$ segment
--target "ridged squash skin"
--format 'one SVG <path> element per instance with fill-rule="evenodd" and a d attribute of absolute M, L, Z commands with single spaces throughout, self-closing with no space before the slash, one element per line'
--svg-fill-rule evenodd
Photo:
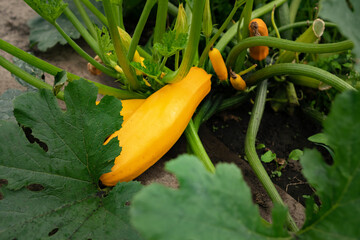
<path fill-rule="evenodd" d="M 265 23 L 262 19 L 256 18 L 249 23 L 249 29 L 250 37 L 255 36 L 268 36 L 268 31 L 267 27 Z M 269 52 L 269 48 L 266 46 L 258 46 L 254 47 L 252 47 L 249 49 L 250 55 L 250 57 L 254 59 L 259 61 L 263 60 L 268 56 Z M 254 28 L 254 23 L 256 23 L 256 25 L 257 29 Z"/>
<path fill-rule="evenodd" d="M 118 182 L 125 182 L 130 181 L 137 177 L 159 160 L 175 143 L 178 140 L 185 129 L 198 105 L 209 92 L 211 87 L 210 74 L 207 74 L 202 68 L 193 67 L 184 79 L 176 83 L 172 83 L 165 86 L 147 98 L 123 125 L 121 129 L 112 135 L 108 141 L 112 138 L 117 136 L 122 150 L 120 154 L 115 160 L 114 166 L 112 167 L 111 172 L 103 174 L 100 179 L 104 185 L 113 186 Z"/>
<path fill-rule="evenodd" d="M 209 52 L 209 58 L 212 64 L 214 70 L 220 81 L 226 81 L 228 77 L 228 73 L 226 65 L 222 56 L 219 50 L 215 48 L 211 48 Z"/>

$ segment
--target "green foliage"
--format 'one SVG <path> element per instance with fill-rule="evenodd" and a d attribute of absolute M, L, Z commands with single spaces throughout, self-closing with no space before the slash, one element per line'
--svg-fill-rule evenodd
<path fill-rule="evenodd" d="M 289 160 L 295 160 L 295 161 L 299 160 L 302 155 L 303 155 L 303 151 L 298 149 L 294 149 L 294 150 L 290 152 L 288 159 Z"/>
<path fill-rule="evenodd" d="M 65 71 L 60 71 L 62 72 L 58 72 L 55 76 L 53 87 L 53 94 L 56 96 L 64 85 L 68 79 L 67 76 L 67 72 Z"/>
<path fill-rule="evenodd" d="M 67 6 L 68 5 L 63 2 L 63 0 L 23 0 L 34 10 L 42 17 L 51 23 L 54 23 L 55 21 L 62 13 Z"/>
<path fill-rule="evenodd" d="M 119 184 L 109 192 L 109 188 L 102 190 L 98 188 L 98 179 L 103 172 L 107 172 L 120 152 L 119 144 L 116 138 L 104 146 L 103 142 L 109 135 L 121 127 L 122 119 L 119 113 L 121 109 L 121 102 L 113 97 L 105 96 L 100 103 L 96 106 L 97 88 L 83 79 L 69 83 L 65 90 L 66 112 L 60 109 L 51 91 L 42 89 L 37 92 L 30 92 L 17 97 L 14 103 L 14 114 L 19 124 L 29 130 L 26 135 L 15 121 L 0 121 L 0 139 L 4 140 L 0 146 L 0 173 L 2 185 L 0 189 L 1 198 L 0 213 L 0 239 L 44 239 L 50 237 L 58 239 L 139 239 L 138 233 L 129 226 L 128 206 L 133 194 L 139 190 L 141 185 L 135 182 Z"/>
<path fill-rule="evenodd" d="M 154 47 L 161 55 L 165 57 L 169 57 L 173 55 L 177 52 L 185 48 L 187 42 L 188 34 L 186 33 L 182 33 L 176 34 L 176 30 L 165 32 L 162 39 L 160 43 L 155 43 Z"/>
<path fill-rule="evenodd" d="M 41 17 L 36 17 L 28 22 L 30 29 L 30 34 L 29 39 L 32 46 L 37 44 L 38 49 L 44 52 L 58 43 L 65 45 L 67 42 L 61 35 L 53 25 L 45 19 Z M 80 34 L 70 22 L 65 15 L 61 15 L 56 21 L 65 32 L 68 35 L 73 39 L 77 39 L 80 38 Z M 82 21 L 82 19 L 79 13 L 76 9 L 76 5 L 72 2 L 74 1 L 66 0 L 68 6 L 74 13 L 79 20 Z M 88 10 L 87 13 L 93 22 L 97 25 L 101 26 L 100 21 Z M 101 3 L 95 3 L 94 4 L 98 9 L 102 9 L 101 7 Z"/>
<path fill-rule="evenodd" d="M 252 203 L 250 190 L 243 179 L 240 171 L 234 164 L 217 164 L 216 174 L 209 173 L 197 158 L 188 155 L 184 155 L 166 164 L 166 169 L 176 175 L 180 184 L 179 189 L 170 189 L 158 184 L 150 185 L 139 192 L 134 198 L 130 212 L 133 225 L 137 228 L 146 239 L 170 240 L 197 239 L 217 240 L 236 239 L 269 239 L 276 236 L 288 238 L 289 236 L 284 226 L 286 218 L 286 210 L 278 205 L 273 210 L 273 225 L 265 223 L 261 218 L 257 206 Z"/>
<path fill-rule="evenodd" d="M 348 91 L 338 96 L 335 101 L 328 117 L 324 122 L 324 132 L 326 140 L 335 151 L 334 163 L 330 166 L 325 163 L 318 151 L 314 150 L 305 150 L 304 155 L 300 160 L 303 167 L 303 172 L 308 181 L 316 190 L 322 204 L 319 209 L 318 213 L 313 213 L 313 205 L 307 206 L 307 217 L 306 222 L 302 230 L 298 234 L 301 239 L 357 239 L 360 235 L 360 228 L 357 227 L 357 217 L 360 213 L 360 166 L 359 162 L 360 150 L 360 92 Z"/>
<path fill-rule="evenodd" d="M 276 159 L 276 154 L 274 153 L 270 150 L 268 150 L 265 154 L 261 155 L 261 161 L 267 163 L 268 163 Z"/>
<path fill-rule="evenodd" d="M 324 18 L 336 23 L 339 27 L 340 32 L 354 42 L 355 48 L 354 46 L 353 52 L 357 57 L 359 62 L 360 54 L 360 34 L 358 30 L 357 32 L 358 26 L 359 21 L 360 23 L 360 1 L 347 1 L 329 0 L 325 0 L 327 1 L 322 0 L 319 5 L 320 9 L 319 15 Z M 360 64 L 358 63 L 354 66 L 359 73 L 360 71 Z"/>
<path fill-rule="evenodd" d="M 15 122 L 15 118 L 13 114 L 13 101 L 15 98 L 23 93 L 22 91 L 15 89 L 8 89 L 7 91 L 3 93 L 0 97 L 0 107 L 1 105 L 0 112 L 0 120 L 14 120 Z"/>
<path fill-rule="evenodd" d="M 13 63 L 20 68 L 35 77 L 44 81 L 44 72 L 41 70 L 19 59 L 15 57 L 13 59 Z M 27 88 L 27 91 L 37 91 L 38 89 L 30 84 L 26 82 L 20 78 L 14 75 L 12 75 L 18 83 Z"/>
<path fill-rule="evenodd" d="M 136 62 L 131 62 L 131 65 L 135 68 L 139 70 L 148 76 L 152 78 L 158 78 L 161 74 L 162 73 L 160 69 L 159 70 L 159 65 L 151 61 L 152 60 L 145 59 L 143 62 L 144 66 L 141 65 L 143 64 Z"/>

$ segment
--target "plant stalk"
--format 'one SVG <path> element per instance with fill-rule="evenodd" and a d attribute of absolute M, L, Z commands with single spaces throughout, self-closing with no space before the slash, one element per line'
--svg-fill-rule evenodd
<path fill-rule="evenodd" d="M 63 69 L 59 68 L 28 53 L 12 45 L 1 39 L 0 40 L 0 49 L 26 62 L 31 65 L 40 69 L 43 71 L 48 73 L 54 76 L 59 72 L 63 71 Z M 86 79 L 84 79 L 94 84 L 99 90 L 99 94 L 108 95 L 116 97 L 121 99 L 146 98 L 146 95 L 140 94 L 141 93 L 132 92 L 115 88 L 99 83 Z M 67 75 L 69 81 L 80 79 L 80 77 L 74 74 L 68 72 Z"/>
<path fill-rule="evenodd" d="M 245 144 L 245 153 L 249 163 L 256 175 L 259 179 L 262 184 L 273 202 L 281 205 L 285 205 L 284 204 L 280 196 L 263 166 L 258 156 L 256 151 L 255 144 L 256 137 L 259 127 L 265 106 L 266 99 L 267 85 L 267 79 L 260 84 L 258 89 L 249 124 L 246 135 Z M 289 229 L 294 232 L 299 231 L 294 221 L 288 212 L 287 220 Z"/>
<path fill-rule="evenodd" d="M 232 67 L 235 62 L 237 57 L 240 53 L 248 48 L 258 46 L 265 46 L 287 50 L 296 52 L 309 53 L 331 53 L 340 52 L 352 49 L 355 45 L 349 40 L 341 41 L 343 42 L 324 44 L 318 44 L 297 42 L 283 39 L 279 39 L 274 37 L 254 36 L 255 37 L 248 38 L 243 40 L 234 47 L 230 52 L 227 58 L 226 63 L 228 67 Z"/>
<path fill-rule="evenodd" d="M 154 44 L 160 42 L 165 32 L 166 25 L 166 21 L 168 8 L 168 0 L 157 0 L 158 4 L 157 12 L 156 21 L 154 32 L 154 38 L 153 42 Z"/>
<path fill-rule="evenodd" d="M 98 69 L 104 73 L 112 77 L 117 78 L 118 78 L 118 75 L 115 70 L 110 69 L 106 67 L 98 62 L 93 58 L 89 55 L 68 36 L 59 25 L 55 22 L 54 25 L 58 31 L 65 39 L 74 50 L 81 56 L 89 62 Z"/>
<path fill-rule="evenodd" d="M 197 52 L 202 26 L 200 23 L 202 22 L 203 11 L 205 3 L 205 0 L 198 0 L 194 2 L 192 18 L 189 37 L 187 45 L 179 68 L 177 71 L 167 74 L 163 79 L 163 81 L 168 83 L 180 81 L 182 79 L 186 76 L 193 64 L 193 62 Z"/>
<path fill-rule="evenodd" d="M 101 21 L 105 26 L 108 26 L 108 21 L 106 17 L 88 0 L 81 0 L 84 5 Z"/>
<path fill-rule="evenodd" d="M 192 119 L 191 119 L 185 131 L 185 134 L 188 142 L 193 152 L 202 162 L 206 168 L 206 169 L 212 173 L 215 173 L 215 168 L 208 155 L 202 143 L 196 130 Z"/>
<path fill-rule="evenodd" d="M 115 50 L 118 60 L 119 64 L 123 71 L 125 75 L 130 87 L 132 90 L 136 90 L 140 88 L 140 87 L 134 68 L 130 65 L 130 61 L 128 59 L 127 60 L 125 47 L 123 45 L 117 28 L 116 21 L 115 17 L 113 13 L 113 5 L 112 5 L 110 0 L 103 0 L 103 4 L 108 21 L 110 33 L 112 38 Z"/>
<path fill-rule="evenodd" d="M 132 37 L 132 41 L 131 41 L 127 55 L 127 59 L 131 62 L 133 58 L 143 30 L 144 28 L 150 13 L 152 9 L 156 2 L 156 0 L 147 0 L 142 12 L 142 13 L 135 29 L 134 33 Z M 143 55 L 141 52 L 139 53 L 142 55 Z"/>
<path fill-rule="evenodd" d="M 85 24 L 88 30 L 94 39 L 97 39 L 97 35 L 96 30 L 93 23 L 92 22 L 85 10 L 80 0 L 74 0 L 74 2 Z"/>
<path fill-rule="evenodd" d="M 255 85 L 262 80 L 267 79 L 274 76 L 285 75 L 296 75 L 305 76 L 313 78 L 333 87 L 341 92 L 347 90 L 357 90 L 346 82 L 340 78 L 326 71 L 319 68 L 308 65 L 303 64 L 289 63 L 281 63 L 279 64 L 275 64 L 259 70 L 255 72 L 250 76 L 246 79 L 246 83 L 248 86 Z"/>
<path fill-rule="evenodd" d="M 4 57 L 0 56 L 0 66 L 4 67 L 7 70 L 16 76 L 20 78 L 26 82 L 39 89 L 45 88 L 46 89 L 52 90 L 52 86 L 39 79 L 28 73 L 22 69 L 5 59 Z M 62 100 L 64 100 L 64 92 L 60 91 L 57 95 L 56 97 Z"/>
<path fill-rule="evenodd" d="M 84 21 L 92 27 L 87 26 L 88 28 L 91 32 L 91 35 L 78 19 L 71 10 L 70 10 L 68 6 L 66 9 L 65 7 L 64 13 L 73 25 L 76 28 L 83 38 L 87 43 L 94 51 L 97 55 L 100 55 L 100 49 L 98 44 L 95 39 L 97 39 L 97 34 L 95 29 L 90 20 L 90 19 L 87 20 L 91 22 Z M 74 2 L 78 4 L 84 11 L 83 15 L 84 13 L 83 19 L 88 18 L 88 17 L 85 11 L 82 7 L 81 3 L 78 0 Z"/>

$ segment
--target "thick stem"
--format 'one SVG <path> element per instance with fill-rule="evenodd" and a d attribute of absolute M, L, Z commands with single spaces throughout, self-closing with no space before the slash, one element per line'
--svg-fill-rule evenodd
<path fill-rule="evenodd" d="M 267 85 L 267 79 L 260 84 L 258 88 L 257 94 L 253 108 L 245 139 L 245 153 L 249 163 L 255 173 L 264 187 L 272 201 L 277 204 L 284 205 L 284 204 L 280 196 L 263 166 L 258 156 L 256 151 L 255 144 L 256 136 L 258 131 L 262 116 L 265 106 L 266 99 Z M 295 223 L 289 213 L 287 217 L 289 229 L 294 232 L 299 231 Z"/>
<path fill-rule="evenodd" d="M 190 121 L 185 131 L 185 134 L 188 142 L 193 152 L 202 162 L 206 168 L 208 170 L 213 173 L 215 172 L 215 168 L 208 155 L 202 143 L 196 130 L 192 119 Z"/>
<path fill-rule="evenodd" d="M 96 30 L 95 29 L 90 20 L 90 19 L 87 20 L 91 22 L 87 22 L 84 19 L 85 23 L 89 24 L 88 29 L 92 31 L 91 35 L 87 30 L 73 13 L 68 7 L 64 10 L 64 13 L 73 25 L 78 31 L 91 48 L 92 48 L 97 55 L 100 55 L 100 50 L 99 46 L 94 38 L 97 38 Z M 83 19 L 87 18 L 88 17 L 80 2 L 76 0 L 77 4 L 81 7 L 78 8 L 82 8 L 84 13 Z"/>
<path fill-rule="evenodd" d="M 109 25 L 109 28 L 111 36 L 119 63 L 119 64 L 123 71 L 126 77 L 131 89 L 136 90 L 140 88 L 136 75 L 135 70 L 134 70 L 126 56 L 126 51 L 121 41 L 121 39 L 117 28 L 116 21 L 115 17 L 113 13 L 113 5 L 112 5 L 110 0 L 103 0 L 103 4 L 108 21 Z"/>
<path fill-rule="evenodd" d="M 275 64 L 259 70 L 254 73 L 248 78 L 246 80 L 246 84 L 249 86 L 254 85 L 263 80 L 274 76 L 285 75 L 297 75 L 310 77 L 318 80 L 324 83 L 333 87 L 341 92 L 347 90 L 354 90 L 356 89 L 340 78 L 326 71 L 319 68 L 308 65 L 303 64 L 287 63 L 281 63 L 279 64 Z"/>
<path fill-rule="evenodd" d="M 133 58 L 138 44 L 143 30 L 144 28 L 150 13 L 152 9 L 156 2 L 156 0 L 147 0 L 142 12 L 142 13 L 135 29 L 134 33 L 132 37 L 132 40 L 130 44 L 127 56 L 128 61 L 132 61 Z M 143 56 L 144 55 L 140 52 L 141 55 Z"/>
<path fill-rule="evenodd" d="M 245 1 L 246 0 L 242 0 L 240 4 L 235 4 L 232 10 L 220 28 L 213 37 L 212 37 L 203 51 L 200 57 L 199 64 L 199 66 L 203 66 L 204 63 L 209 52 L 211 47 L 213 47 L 213 46 L 215 42 L 226 28 L 232 19 L 237 10 Z"/>
<path fill-rule="evenodd" d="M 0 40 L 0 49 L 1 49 L 33 66 L 38 68 L 45 72 L 46 72 L 54 76 L 59 72 L 63 71 L 63 69 L 59 68 L 28 53 L 12 45 L 1 39 Z M 118 89 L 99 83 L 91 81 L 92 80 L 84 79 L 92 83 L 98 87 L 100 94 L 113 96 L 121 99 L 146 98 L 146 95 L 134 92 L 130 92 L 125 90 Z M 74 74 L 68 72 L 67 74 L 69 81 L 80 79 L 80 77 Z"/>
<path fill-rule="evenodd" d="M 81 0 L 84 5 L 101 21 L 105 26 L 108 26 L 108 22 L 106 17 L 88 0 Z"/>
<path fill-rule="evenodd" d="M 4 57 L 0 56 L 0 66 L 4 67 L 7 70 L 16 76 L 35 87 L 40 89 L 43 88 L 47 89 L 52 90 L 52 86 L 39 79 L 28 73 L 22 69 L 5 59 Z M 64 100 L 64 93 L 60 91 L 57 95 L 58 99 Z"/>
<path fill-rule="evenodd" d="M 94 39 L 97 39 L 97 33 L 95 28 L 94 25 L 89 17 L 80 1 L 81 0 L 74 0 L 74 2 L 85 24 L 88 30 Z"/>
<path fill-rule="evenodd" d="M 302 22 L 298 22 L 286 25 L 283 26 L 278 28 L 279 33 L 280 32 L 285 31 L 289 29 L 293 29 L 294 28 L 307 26 L 308 27 L 312 25 L 313 23 L 313 21 L 300 21 Z M 328 27 L 337 27 L 337 25 L 333 23 L 329 22 L 325 22 L 325 26 Z M 274 36 L 276 34 L 274 29 L 273 31 L 269 33 L 269 36 Z"/>
<path fill-rule="evenodd" d="M 189 71 L 193 64 L 194 58 L 196 55 L 198 47 L 202 25 L 198 23 L 202 22 L 203 11 L 205 3 L 205 0 L 198 0 L 194 2 L 192 18 L 189 38 L 185 52 L 183 56 L 181 64 L 178 70 L 172 73 L 167 74 L 163 79 L 164 82 L 175 82 L 179 81 L 185 77 Z"/>
<path fill-rule="evenodd" d="M 168 7 L 168 0 L 158 0 L 158 6 L 157 11 L 156 22 L 154 32 L 154 44 L 161 41 L 162 37 L 165 32 L 167 15 Z"/>
<path fill-rule="evenodd" d="M 93 58 L 89 55 L 70 38 L 56 22 L 55 21 L 54 25 L 58 31 L 65 39 L 69 44 L 78 54 L 84 58 L 94 66 L 101 71 L 106 74 L 112 77 L 117 78 L 118 78 L 118 74 L 115 71 L 108 68 L 98 62 Z"/>
<path fill-rule="evenodd" d="M 234 47 L 233 47 L 228 56 L 226 62 L 228 67 L 232 67 L 235 62 L 237 57 L 240 53 L 248 48 L 258 46 L 265 46 L 277 48 L 296 52 L 311 53 L 332 53 L 344 51 L 352 49 L 355 45 L 350 41 L 348 40 L 336 43 L 322 44 L 304 43 L 270 37 L 258 36 L 253 37 L 249 38 L 243 40 L 238 44 Z"/>

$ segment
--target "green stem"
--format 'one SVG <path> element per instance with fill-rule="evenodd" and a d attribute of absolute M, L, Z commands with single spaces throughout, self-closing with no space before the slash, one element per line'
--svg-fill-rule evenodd
<path fill-rule="evenodd" d="M 52 86 L 39 79 L 28 73 L 22 69 L 5 59 L 4 57 L 0 56 L 0 66 L 4 67 L 7 70 L 16 76 L 35 87 L 40 89 L 44 88 L 47 89 L 52 90 Z M 57 95 L 58 99 L 64 100 L 64 93 L 60 91 Z"/>
<path fill-rule="evenodd" d="M 289 13 L 290 23 L 294 23 L 296 18 L 297 13 L 301 2 L 301 0 L 292 0 L 289 8 Z"/>
<path fill-rule="evenodd" d="M 164 67 L 166 62 L 168 58 L 169 57 L 166 57 L 164 56 L 159 68 L 162 72 L 163 71 L 163 67 Z"/>
<path fill-rule="evenodd" d="M 285 75 L 298 75 L 310 77 L 318 80 L 333 87 L 341 92 L 347 90 L 354 90 L 356 89 L 340 78 L 326 71 L 319 68 L 308 65 L 303 64 L 289 63 L 281 63 L 279 64 L 275 64 L 259 70 L 254 73 L 248 78 L 245 80 L 248 86 L 254 85 L 263 80 L 274 76 Z"/>
<path fill-rule="evenodd" d="M 63 30 L 55 21 L 54 25 L 58 31 L 65 39 L 69 44 L 78 54 L 84 58 L 94 66 L 101 71 L 106 74 L 112 77 L 117 78 L 118 78 L 118 74 L 113 70 L 106 67 L 98 62 L 93 58 L 89 55 L 72 40 Z"/>
<path fill-rule="evenodd" d="M 106 17 L 88 0 L 81 0 L 84 5 L 101 21 L 105 26 L 108 26 L 108 21 Z"/>
<path fill-rule="evenodd" d="M 125 31 L 125 28 L 123 18 L 123 0 L 121 0 L 118 6 L 119 23 L 120 28 L 124 29 Z"/>
<path fill-rule="evenodd" d="M 90 23 L 87 24 L 89 24 L 93 27 L 91 28 L 93 29 L 89 29 L 89 26 L 88 27 L 89 30 L 95 31 L 91 33 L 93 34 L 92 36 L 68 7 L 64 10 L 64 13 L 73 25 L 76 28 L 83 38 L 94 51 L 97 55 L 100 55 L 100 49 L 98 44 L 94 38 L 94 35 L 97 39 L 97 35 L 94 27 L 89 18 Z M 81 7 L 82 7 L 80 2 L 76 1 Z M 88 17 L 86 14 L 85 10 L 84 13 L 87 17 Z"/>
<path fill-rule="evenodd" d="M 178 52 L 180 51 L 176 52 L 175 56 L 175 60 L 174 69 L 176 71 L 178 69 L 179 65 L 180 52 Z"/>
<path fill-rule="evenodd" d="M 272 25 L 276 33 L 276 37 L 280 39 L 280 37 L 281 39 L 280 34 L 276 25 L 274 15 L 276 6 L 274 4 L 274 7 L 271 14 L 271 19 Z"/>
<path fill-rule="evenodd" d="M 63 71 L 63 69 L 59 68 L 28 53 L 12 45 L 1 39 L 0 40 L 0 49 L 1 49 L 10 54 L 42 70 L 43 71 L 48 73 L 54 76 L 59 72 Z M 93 83 L 99 90 L 100 94 L 113 96 L 121 99 L 146 98 L 146 96 L 142 94 L 134 92 L 130 92 L 128 91 L 115 88 L 99 83 L 91 81 L 92 80 L 84 79 Z M 69 81 L 80 79 L 80 77 L 68 72 L 67 74 Z"/>
<path fill-rule="evenodd" d="M 264 187 L 272 201 L 277 204 L 284 205 L 284 204 L 280 196 L 263 166 L 258 156 L 256 151 L 255 144 L 256 137 L 265 106 L 266 99 L 267 85 L 267 79 L 259 85 L 256 97 L 248 127 L 245 140 L 245 153 L 249 163 L 253 170 L 256 175 Z M 299 231 L 295 223 L 291 217 L 289 212 L 287 218 L 289 229 L 294 232 Z"/>
<path fill-rule="evenodd" d="M 167 74 L 163 79 L 164 82 L 175 82 L 179 81 L 185 77 L 189 71 L 193 64 L 194 58 L 196 55 L 200 38 L 200 35 L 202 27 L 201 23 L 202 21 L 203 11 L 205 3 L 205 0 L 198 0 L 194 2 L 192 18 L 189 37 L 187 45 L 182 60 L 181 64 L 178 70 L 172 73 Z"/>
<path fill-rule="evenodd" d="M 97 39 L 97 33 L 95 28 L 94 25 L 89 17 L 80 1 L 81 0 L 74 0 L 74 2 L 85 24 L 88 30 L 94 39 Z"/>
<path fill-rule="evenodd" d="M 130 66 L 130 62 L 128 59 L 127 60 L 125 47 L 123 45 L 117 28 L 116 21 L 115 17 L 113 13 L 113 5 L 112 5 L 110 0 L 103 0 L 103 4 L 108 21 L 109 25 L 109 28 L 111 36 L 120 67 L 121 67 L 129 83 L 131 89 L 136 90 L 140 88 L 140 87 L 135 71 L 131 65 Z"/>
<path fill-rule="evenodd" d="M 239 94 L 229 98 L 224 99 L 218 108 L 217 111 L 218 112 L 231 108 L 234 108 L 244 103 L 249 100 L 251 95 L 250 92 L 246 92 L 246 93 Z"/>
<path fill-rule="evenodd" d="M 158 0 L 158 6 L 157 11 L 156 22 L 154 32 L 154 44 L 161 41 L 162 37 L 165 32 L 166 25 L 166 21 L 168 8 L 168 0 Z"/>
<path fill-rule="evenodd" d="M 302 21 L 300 22 L 293 23 L 291 24 L 285 25 L 279 28 L 278 29 L 279 32 L 286 31 L 286 30 L 295 28 L 300 27 L 308 26 L 308 27 L 312 25 L 313 21 Z M 328 27 L 337 27 L 337 25 L 333 23 L 329 22 L 325 22 L 325 26 Z M 274 36 L 276 34 L 274 29 L 273 31 L 269 33 L 269 36 Z"/>
<path fill-rule="evenodd" d="M 178 13 L 178 9 L 175 5 L 170 2 L 168 2 L 168 13 L 173 16 L 176 17 Z"/>
<path fill-rule="evenodd" d="M 252 11 L 253 7 L 253 0 L 249 0 L 247 1 L 239 20 L 239 23 L 244 23 L 242 24 L 238 24 L 237 32 L 238 34 L 238 41 L 239 41 L 249 36 L 249 31 L 247 27 L 240 28 L 241 25 L 246 26 L 248 26 L 251 20 Z"/>
<path fill-rule="evenodd" d="M 352 49 L 355 45 L 349 40 L 336 43 L 322 44 L 305 43 L 292 41 L 288 40 L 275 38 L 274 37 L 254 36 L 256 37 L 247 38 L 241 41 L 240 43 L 233 47 L 228 56 L 226 63 L 228 67 L 232 67 L 235 62 L 237 57 L 240 53 L 248 48 L 256 46 L 266 46 L 276 48 L 283 49 L 296 52 L 311 53 L 332 53 L 344 51 Z"/>
<path fill-rule="evenodd" d="M 156 2 L 156 0 L 147 0 L 142 12 L 142 13 L 135 29 L 130 46 L 128 51 L 127 58 L 131 62 L 133 58 L 138 44 L 143 30 L 144 28 L 150 13 L 152 9 Z M 144 56 L 141 52 L 139 53 L 143 56 Z"/>
<path fill-rule="evenodd" d="M 221 53 L 228 44 L 235 36 L 237 32 L 239 22 L 236 22 L 233 26 L 229 28 L 226 32 L 220 39 L 217 43 L 215 47 L 216 48 L 217 48 Z M 279 6 L 288 0 L 275 0 L 257 9 L 252 12 L 251 19 L 257 18 L 271 11 L 272 11 L 274 5 Z M 244 26 L 240 26 L 241 29 Z"/>
<path fill-rule="evenodd" d="M 232 10 L 220 28 L 216 33 L 210 40 L 203 51 L 200 57 L 199 64 L 199 66 L 203 66 L 207 56 L 210 49 L 214 44 L 217 39 L 219 38 L 222 33 L 226 28 L 232 19 L 235 14 L 237 10 L 246 0 L 244 0 L 239 3 L 236 2 Z"/>
<path fill-rule="evenodd" d="M 191 119 L 185 131 L 185 134 L 188 142 L 194 154 L 201 160 L 204 165 L 209 171 L 213 173 L 215 172 L 215 168 L 208 155 L 202 143 L 196 130 L 192 119 Z"/>

